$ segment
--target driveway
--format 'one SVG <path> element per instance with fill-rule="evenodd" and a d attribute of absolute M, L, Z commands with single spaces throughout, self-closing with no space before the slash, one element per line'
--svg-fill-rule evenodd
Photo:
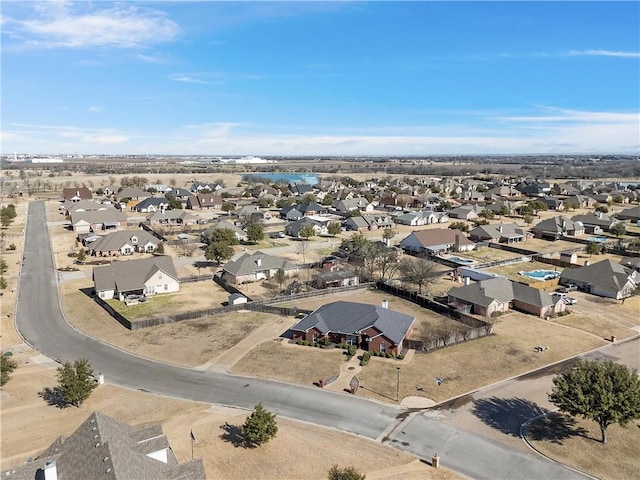
<path fill-rule="evenodd" d="M 389 435 L 390 442 L 397 447 L 427 458 L 437 451 L 443 458 L 442 465 L 475 478 L 581 478 L 578 474 L 559 465 L 518 449 L 424 416 L 417 416 L 403 424 L 407 410 L 345 394 L 265 380 L 233 376 L 220 373 L 182 368 L 140 358 L 92 339 L 73 329 L 64 318 L 61 311 L 48 231 L 40 229 L 45 217 L 44 202 L 32 202 L 29 207 L 25 247 L 26 261 L 21 275 L 16 322 L 18 329 L 27 342 L 46 355 L 59 361 L 88 358 L 96 372 L 104 373 L 106 382 L 174 397 L 225 405 L 249 408 L 260 402 L 276 414 L 354 433 L 373 439 L 381 439 Z"/>

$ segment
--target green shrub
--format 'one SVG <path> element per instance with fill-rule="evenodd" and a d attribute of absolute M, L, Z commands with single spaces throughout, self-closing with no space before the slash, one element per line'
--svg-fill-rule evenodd
<path fill-rule="evenodd" d="M 350 357 L 356 356 L 355 355 L 357 351 L 357 347 L 354 345 L 349 345 L 347 349 L 347 352 L 349 356 Z"/>
<path fill-rule="evenodd" d="M 17 249 L 16 245 L 12 243 L 12 244 L 9 245 L 8 249 L 12 251 L 16 250 Z"/>
<path fill-rule="evenodd" d="M 368 364 L 370 359 L 371 355 L 369 352 L 365 352 L 362 356 L 360 363 L 360 366 L 364 366 Z"/>
<path fill-rule="evenodd" d="M 393 358 L 393 354 L 388 352 L 386 354 L 386 358 Z"/>
<path fill-rule="evenodd" d="M 399 354 L 397 357 L 397 359 L 402 360 L 405 358 L 404 354 Z"/>
<path fill-rule="evenodd" d="M 301 340 L 301 339 L 297 341 L 296 344 L 299 345 L 303 345 L 304 341 L 305 340 Z"/>
<path fill-rule="evenodd" d="M 376 351 L 372 351 L 371 354 L 376 357 L 378 356 L 378 352 Z"/>

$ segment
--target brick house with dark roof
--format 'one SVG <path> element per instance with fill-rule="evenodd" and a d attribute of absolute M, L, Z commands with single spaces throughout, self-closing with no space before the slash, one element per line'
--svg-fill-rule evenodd
<path fill-rule="evenodd" d="M 81 200 L 89 200 L 93 198 L 92 192 L 89 188 L 83 187 L 71 187 L 69 188 L 63 188 L 62 197 L 64 201 L 69 200 L 72 202 L 77 202 Z"/>
<path fill-rule="evenodd" d="M 337 301 L 322 306 L 307 315 L 290 329 L 293 340 L 305 340 L 313 342 L 317 342 L 323 338 L 328 338 L 330 342 L 352 344 L 365 350 L 400 354 L 403 349 L 403 342 L 411 334 L 415 321 L 415 317 L 391 310 L 385 307 L 380 307 L 370 304 L 342 301 Z"/>

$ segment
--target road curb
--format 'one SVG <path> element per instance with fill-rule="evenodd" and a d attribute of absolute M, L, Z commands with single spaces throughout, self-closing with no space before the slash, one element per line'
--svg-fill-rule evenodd
<path fill-rule="evenodd" d="M 529 440 L 526 436 L 526 431 L 530 423 L 541 418 L 545 417 L 551 413 L 556 413 L 558 409 L 552 411 L 543 413 L 532 418 L 521 424 L 519 434 L 525 445 L 535 453 L 540 456 L 550 461 L 563 466 L 575 472 L 585 476 L 593 480 L 602 480 L 598 477 L 596 477 L 584 471 L 563 462 L 559 461 L 537 449 Z"/>

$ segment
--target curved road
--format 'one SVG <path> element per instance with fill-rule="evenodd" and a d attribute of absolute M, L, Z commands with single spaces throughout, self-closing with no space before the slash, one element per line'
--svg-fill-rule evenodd
<path fill-rule="evenodd" d="M 15 322 L 20 333 L 27 342 L 42 353 L 60 362 L 82 358 L 89 358 L 95 371 L 102 372 L 109 383 L 169 396 L 205 402 L 249 408 L 260 402 L 276 414 L 354 433 L 373 439 L 380 439 L 403 419 L 405 410 L 356 397 L 312 388 L 276 382 L 187 369 L 144 359 L 99 342 L 78 332 L 67 323 L 61 310 L 45 213 L 44 202 L 30 202 L 24 249 L 24 259 Z M 585 478 L 559 465 L 468 432 L 434 422 L 412 421 L 403 424 L 402 430 L 393 434 L 390 439 L 398 447 L 427 458 L 433 454 L 434 443 L 446 448 L 447 456 L 442 459 L 442 465 L 474 478 Z M 412 440 L 406 443 L 401 437 L 410 431 Z"/>

